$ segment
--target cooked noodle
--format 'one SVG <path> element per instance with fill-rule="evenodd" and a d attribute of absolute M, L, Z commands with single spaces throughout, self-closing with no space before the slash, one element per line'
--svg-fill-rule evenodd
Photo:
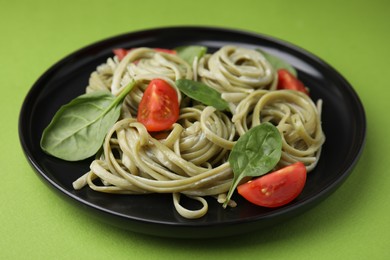
<path fill-rule="evenodd" d="M 321 111 L 322 101 L 319 99 L 317 107 L 313 102 L 308 95 L 302 93 L 302 92 L 287 90 L 269 91 L 259 90 L 252 93 L 240 102 L 232 119 L 240 136 L 243 135 L 248 129 L 260 124 L 262 122 L 270 122 L 276 126 L 281 134 L 282 140 L 282 157 L 279 163 L 279 168 L 299 161 L 304 163 L 309 172 L 316 166 L 321 152 L 321 148 L 325 138 L 321 126 Z"/>
<path fill-rule="evenodd" d="M 149 48 L 139 48 L 130 52 L 119 62 L 117 57 L 110 58 L 91 74 L 87 92 L 105 89 L 116 95 L 132 80 L 136 80 L 136 86 L 126 98 L 122 108 L 122 116 L 106 136 L 101 156 L 91 163 L 90 171 L 73 183 L 74 189 L 80 189 L 87 185 L 92 189 L 100 192 L 128 194 L 169 193 L 173 194 L 173 202 L 178 213 L 186 218 L 199 218 L 207 213 L 208 205 L 205 196 L 213 196 L 221 203 L 225 202 L 227 193 L 231 185 L 233 173 L 227 160 L 230 152 L 238 138 L 251 128 L 263 122 L 270 122 L 276 126 L 281 134 L 283 143 L 282 156 L 278 168 L 299 161 L 303 162 L 310 172 L 318 161 L 323 143 L 325 139 L 322 132 L 320 115 L 322 103 L 318 101 L 317 105 L 306 95 L 296 91 L 280 90 L 276 91 L 277 78 L 274 70 L 265 58 L 257 51 L 227 45 L 214 54 L 208 54 L 199 60 L 195 59 L 194 64 L 189 64 L 176 55 L 158 52 Z M 179 119 L 165 137 L 152 136 L 141 123 L 135 119 L 139 102 L 148 83 L 155 78 L 161 78 L 177 89 L 175 83 L 176 79 L 188 79 L 199 80 L 220 92 L 230 105 L 231 113 L 220 112 L 211 106 L 205 106 L 182 96 L 178 90 L 181 106 Z M 181 193 L 199 202 L 201 208 L 194 210 L 184 208 L 180 203 Z M 235 206 L 235 201 L 230 201 L 229 206 Z"/>

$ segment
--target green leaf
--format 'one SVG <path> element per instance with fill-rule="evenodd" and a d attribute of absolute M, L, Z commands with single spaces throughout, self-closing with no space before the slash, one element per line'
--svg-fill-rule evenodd
<path fill-rule="evenodd" d="M 190 64 L 192 65 L 195 58 L 196 57 L 198 57 L 199 60 L 207 51 L 207 48 L 203 46 L 191 45 L 193 46 L 182 46 L 175 48 L 176 51 L 178 55 L 179 56 Z"/>
<path fill-rule="evenodd" d="M 224 204 L 225 208 L 237 186 L 244 177 L 257 177 L 265 174 L 272 170 L 280 160 L 282 148 L 282 143 L 281 136 L 277 128 L 270 123 L 263 123 L 253 128 L 252 128 L 238 139 L 231 152 L 228 160 L 232 168 L 234 175 L 233 181 L 227 196 L 226 202 Z"/>
<path fill-rule="evenodd" d="M 177 87 L 186 95 L 191 98 L 204 104 L 210 106 L 214 106 L 218 110 L 222 111 L 225 110 L 229 110 L 228 103 L 222 98 L 220 93 L 216 90 L 200 82 L 184 79 L 180 79 L 176 81 Z"/>
<path fill-rule="evenodd" d="M 278 57 L 264 51 L 265 50 L 260 49 L 256 49 L 256 51 L 260 52 L 266 58 L 276 71 L 280 69 L 286 69 L 296 77 L 297 77 L 297 72 L 293 66 L 284 60 Z"/>
<path fill-rule="evenodd" d="M 58 158 L 70 161 L 75 161 L 82 160 L 94 155 L 99 150 L 108 131 L 115 123 L 118 119 L 120 115 L 121 105 L 125 96 L 133 87 L 136 83 L 132 82 L 123 90 L 121 94 L 117 97 L 106 91 L 88 93 L 77 97 L 59 109 L 48 126 L 44 130 L 42 135 L 40 144 L 42 149 L 47 153 Z"/>

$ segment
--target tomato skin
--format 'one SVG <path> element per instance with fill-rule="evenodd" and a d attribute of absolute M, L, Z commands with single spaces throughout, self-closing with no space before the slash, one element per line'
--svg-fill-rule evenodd
<path fill-rule="evenodd" d="M 115 48 L 117 49 L 113 49 L 113 53 L 118 57 L 119 61 L 120 61 L 126 56 L 128 52 L 132 51 L 135 48 L 127 49 L 129 50 L 122 48 Z M 176 54 L 177 52 L 175 50 L 160 48 L 154 48 L 154 50 L 158 52 L 162 52 L 172 54 Z"/>
<path fill-rule="evenodd" d="M 279 207 L 287 204 L 296 198 L 302 191 L 306 182 L 307 171 L 305 166 L 301 161 L 272 172 L 247 182 L 238 186 L 237 190 L 239 194 L 252 203 L 261 206 L 271 208 Z"/>
<path fill-rule="evenodd" d="M 128 51 L 126 49 L 120 48 L 116 48 L 118 49 L 113 49 L 114 56 L 115 54 L 118 57 L 119 61 L 121 60 L 127 55 Z"/>
<path fill-rule="evenodd" d="M 149 84 L 146 89 L 144 93 L 138 108 L 137 120 L 143 124 L 149 132 L 155 132 L 159 131 L 168 130 L 177 120 L 179 116 L 179 105 L 178 96 L 176 90 L 170 85 L 165 81 L 161 79 L 153 79 Z"/>
<path fill-rule="evenodd" d="M 303 83 L 287 70 L 285 69 L 279 69 L 278 72 L 278 84 L 277 89 L 287 89 L 299 91 L 309 95 L 308 89 L 305 87 Z"/>

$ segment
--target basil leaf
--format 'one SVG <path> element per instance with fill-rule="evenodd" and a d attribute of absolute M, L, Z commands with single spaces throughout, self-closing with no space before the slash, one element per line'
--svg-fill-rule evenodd
<path fill-rule="evenodd" d="M 196 57 L 198 57 L 199 60 L 207 51 L 207 48 L 203 46 L 191 45 L 193 46 L 182 46 L 175 48 L 176 51 L 179 57 L 180 57 L 192 65 L 195 58 Z"/>
<path fill-rule="evenodd" d="M 280 69 L 286 69 L 296 77 L 297 77 L 297 72 L 293 66 L 284 60 L 265 51 L 261 49 L 256 49 L 256 51 L 260 52 L 266 58 L 276 71 Z"/>
<path fill-rule="evenodd" d="M 94 155 L 99 150 L 108 131 L 115 123 L 118 119 L 120 115 L 122 101 L 135 84 L 133 81 L 125 88 L 121 94 L 117 97 L 106 91 L 88 93 L 77 97 L 59 109 L 48 126 L 44 130 L 41 138 L 40 145 L 44 152 L 61 159 L 69 161 L 75 161 L 82 160 Z"/>
<path fill-rule="evenodd" d="M 216 90 L 200 82 L 184 79 L 180 79 L 176 81 L 177 87 L 186 95 L 189 97 L 206 105 L 215 107 L 216 109 L 221 111 L 225 110 L 229 110 L 228 103 L 222 98 L 220 93 Z"/>
<path fill-rule="evenodd" d="M 234 175 L 233 181 L 227 196 L 226 202 L 224 204 L 225 208 L 237 186 L 244 177 L 257 177 L 265 174 L 272 170 L 279 161 L 281 156 L 282 142 L 281 136 L 277 128 L 270 123 L 263 123 L 253 128 L 252 128 L 238 139 L 231 152 L 228 159 L 233 171 Z"/>

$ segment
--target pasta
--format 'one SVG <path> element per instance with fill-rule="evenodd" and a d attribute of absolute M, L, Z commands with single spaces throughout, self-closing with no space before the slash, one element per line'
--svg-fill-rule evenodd
<path fill-rule="evenodd" d="M 278 168 L 301 160 L 310 172 L 317 164 L 325 138 L 321 126 L 321 99 L 316 105 L 306 94 L 291 90 L 276 90 L 278 79 L 274 68 L 260 52 L 235 46 L 225 46 L 213 54 L 207 54 L 190 64 L 177 55 L 158 51 L 150 48 L 136 48 L 120 60 L 116 55 L 97 68 L 91 75 L 86 92 L 107 90 L 116 96 L 130 81 L 135 80 L 136 86 L 126 98 L 123 104 L 121 117 L 108 133 L 104 142 L 102 154 L 91 163 L 90 171 L 73 183 L 74 189 L 82 189 L 85 185 L 98 192 L 129 194 L 171 193 L 174 205 L 178 213 L 185 218 L 200 218 L 207 213 L 208 206 L 205 196 L 215 197 L 220 203 L 225 202 L 227 193 L 231 185 L 233 173 L 228 161 L 228 156 L 238 138 L 251 128 L 264 122 L 270 122 L 277 127 L 282 137 L 282 156 Z M 161 78 L 175 88 L 180 102 L 180 112 L 178 121 L 172 125 L 171 129 L 160 136 L 148 132 L 143 124 L 137 121 L 137 110 L 148 83 L 155 78 Z M 200 81 L 219 92 L 229 105 L 231 112 L 222 112 L 181 94 L 176 85 L 177 79 L 188 79 Z M 195 210 L 186 209 L 180 203 L 180 199 L 183 195 L 200 202 L 200 208 Z M 229 200 L 229 206 L 234 207 L 236 202 Z"/>

